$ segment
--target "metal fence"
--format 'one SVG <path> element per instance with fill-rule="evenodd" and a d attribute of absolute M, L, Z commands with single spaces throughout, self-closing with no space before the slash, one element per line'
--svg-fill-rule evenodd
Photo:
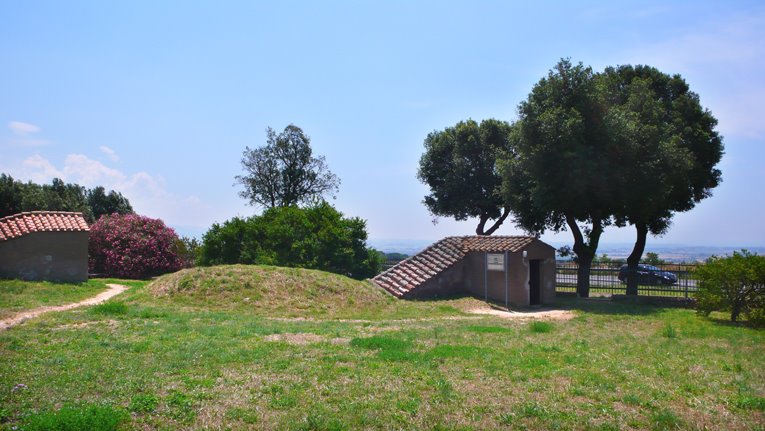
<path fill-rule="evenodd" d="M 683 298 L 690 298 L 695 295 L 697 283 L 694 274 L 698 264 L 671 264 L 649 265 L 641 264 L 642 268 L 637 275 L 638 279 L 638 295 Z M 606 294 L 626 294 L 626 271 L 622 271 L 623 262 L 609 263 L 593 262 L 590 274 L 590 294 L 594 296 Z M 556 261 L 556 292 L 576 292 L 578 264 L 572 261 Z M 382 263 L 382 271 L 386 270 L 400 262 L 400 260 L 390 259 Z"/>
<path fill-rule="evenodd" d="M 697 287 L 697 283 L 694 275 L 697 265 L 691 264 L 673 264 L 651 265 L 642 264 L 635 275 L 638 279 L 638 295 L 689 298 L 695 294 Z M 626 294 L 626 282 L 627 272 L 622 263 L 599 263 L 593 262 L 590 274 L 590 295 L 607 294 Z M 572 261 L 556 261 L 556 292 L 576 292 L 578 265 Z"/>

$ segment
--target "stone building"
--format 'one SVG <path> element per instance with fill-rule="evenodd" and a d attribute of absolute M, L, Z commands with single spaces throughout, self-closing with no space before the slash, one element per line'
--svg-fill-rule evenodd
<path fill-rule="evenodd" d="M 376 276 L 371 281 L 399 298 L 427 298 L 448 296 L 467 293 L 477 297 L 509 306 L 520 307 L 553 303 L 555 298 L 555 248 L 533 237 L 525 236 L 464 236 L 460 237 L 448 237 L 433 244 L 424 250 Z"/>
<path fill-rule="evenodd" d="M 88 277 L 88 247 L 89 229 L 82 213 L 46 211 L 35 211 L 22 213 L 0 218 L 0 278 L 16 278 L 24 280 L 42 280 L 66 282 L 85 282 Z"/>

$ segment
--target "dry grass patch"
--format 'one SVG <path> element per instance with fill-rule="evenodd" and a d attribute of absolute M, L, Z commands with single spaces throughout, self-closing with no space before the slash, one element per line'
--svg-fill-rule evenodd
<path fill-rule="evenodd" d="M 347 344 L 350 340 L 349 338 L 339 337 L 330 338 L 328 337 L 311 333 L 279 333 L 277 334 L 271 334 L 264 337 L 264 341 L 277 342 L 284 342 L 293 345 L 305 345 L 326 342 L 333 344 Z"/>
<path fill-rule="evenodd" d="M 146 286 L 152 295 L 159 298 L 167 298 L 185 305 L 199 305 L 215 309 L 245 309 L 257 314 L 267 314 L 271 316 L 304 316 L 337 317 L 365 310 L 383 308 L 396 300 L 369 282 L 354 280 L 340 275 L 299 268 L 284 268 L 254 265 L 224 265 L 220 266 L 191 268 L 163 276 Z"/>

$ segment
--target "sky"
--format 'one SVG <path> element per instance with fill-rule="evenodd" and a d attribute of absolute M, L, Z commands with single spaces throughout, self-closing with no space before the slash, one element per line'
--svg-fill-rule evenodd
<path fill-rule="evenodd" d="M 267 127 L 280 131 L 290 123 L 301 127 L 309 137 L 315 154 L 325 156 L 329 168 L 343 181 L 333 203 L 344 215 L 365 218 L 370 239 L 435 240 L 445 236 L 473 234 L 476 221 L 435 220 L 421 202 L 429 189 L 415 178 L 425 136 L 469 118 L 515 120 L 518 104 L 561 57 L 592 66 L 595 71 L 622 64 L 648 64 L 670 74 L 680 73 L 719 122 L 718 131 L 724 136 L 725 154 L 720 164 L 724 182 L 692 211 L 676 215 L 670 232 L 648 244 L 765 246 L 765 145 L 765 4 L 760 1 L 577 1 L 286 1 L 29 1 L 0 1 L 0 171 L 23 181 L 48 182 L 55 176 L 88 187 L 100 185 L 123 192 L 138 213 L 163 220 L 181 234 L 200 237 L 213 223 L 261 212 L 239 197 L 234 177 L 241 173 L 242 150 L 265 145 Z M 607 227 L 602 243 L 633 242 L 634 230 Z M 547 233 L 541 239 L 555 243 L 572 242 L 570 232 Z M 509 219 L 495 234 L 521 235 Z"/>

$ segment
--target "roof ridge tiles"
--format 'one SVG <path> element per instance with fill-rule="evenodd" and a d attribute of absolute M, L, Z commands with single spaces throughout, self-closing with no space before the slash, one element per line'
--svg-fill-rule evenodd
<path fill-rule="evenodd" d="M 37 232 L 61 232 L 88 231 L 89 227 L 82 214 L 78 212 L 58 211 L 29 211 L 7 216 L 0 218 L 0 241 L 5 241 L 25 235 Z"/>

